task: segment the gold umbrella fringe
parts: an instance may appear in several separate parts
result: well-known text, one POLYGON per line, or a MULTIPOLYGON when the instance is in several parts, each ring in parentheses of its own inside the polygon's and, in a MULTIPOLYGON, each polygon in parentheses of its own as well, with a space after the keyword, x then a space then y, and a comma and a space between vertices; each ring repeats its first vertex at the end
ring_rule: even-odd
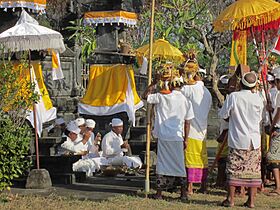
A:
POLYGON ((252 26, 256 27, 265 25, 270 23, 274 21, 279 21, 280 23, 280 7, 279 7, 269 12, 265 12, 264 14, 253 15, 248 17, 240 18, 228 19, 223 21, 215 20, 214 25, 215 31, 220 32, 222 32, 226 30, 243 30, 247 29, 252 26))

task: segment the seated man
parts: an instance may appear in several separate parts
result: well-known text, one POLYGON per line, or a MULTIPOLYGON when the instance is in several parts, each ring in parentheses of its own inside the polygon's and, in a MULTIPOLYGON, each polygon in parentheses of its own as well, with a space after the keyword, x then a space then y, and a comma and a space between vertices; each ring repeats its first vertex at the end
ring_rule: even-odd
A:
POLYGON ((113 118, 112 121, 111 126, 112 124, 112 130, 108 133, 106 134, 102 140, 102 156, 106 158, 108 162, 106 165, 121 165, 119 166, 125 165, 130 168, 134 168, 141 167, 142 165, 140 158, 136 157, 132 157, 124 156, 124 152, 128 150, 129 146, 128 142, 126 141, 124 142, 122 137, 121 135, 123 131, 123 121, 117 118, 113 118))
POLYGON ((78 126, 81 131, 80 130, 80 135, 84 135, 84 134, 86 131, 86 122, 84 118, 77 118, 75 121, 76 125, 78 126))
POLYGON ((101 168, 101 166, 107 166, 112 165, 117 166, 121 166, 125 165, 130 168, 141 168, 142 163, 139 157, 132 157, 124 156, 123 151, 126 151, 129 147, 128 143, 123 141, 121 134, 123 131, 123 121, 119 119, 114 118, 112 121, 112 131, 105 135, 102 141, 102 157, 97 157, 91 158, 89 155, 73 164, 73 171, 81 171, 86 172, 87 175, 90 176, 95 172, 99 171, 101 168))
POLYGON ((100 157, 99 156, 99 147, 101 139, 101 135, 99 132, 95 137, 93 130, 94 132, 95 124, 96 124, 94 120, 90 119, 87 119, 86 122, 86 129, 85 133, 89 133, 90 134, 90 138, 88 142, 89 146, 88 151, 89 149, 89 153, 88 158, 100 157))
POLYGON ((67 126, 65 133, 67 137, 67 139, 61 146, 63 150, 62 154, 64 154, 67 152, 79 154, 83 155, 81 159, 73 164, 73 171, 81 171, 86 172, 88 176, 92 175, 92 173, 96 171, 96 164, 90 159, 91 153, 91 147, 90 140, 91 134, 90 132, 86 132, 86 129, 83 130, 83 133, 81 130, 78 126, 80 124, 81 128, 86 128, 85 123, 81 123, 82 121, 83 120, 79 120, 79 122, 75 121, 71 121, 67 126))
POLYGON ((86 139, 82 139, 79 135, 81 131, 73 121, 71 121, 67 126, 65 132, 66 137, 67 135, 67 139, 63 144, 62 142, 61 147, 65 150, 69 152, 75 153, 86 154, 88 149, 87 141, 86 139))

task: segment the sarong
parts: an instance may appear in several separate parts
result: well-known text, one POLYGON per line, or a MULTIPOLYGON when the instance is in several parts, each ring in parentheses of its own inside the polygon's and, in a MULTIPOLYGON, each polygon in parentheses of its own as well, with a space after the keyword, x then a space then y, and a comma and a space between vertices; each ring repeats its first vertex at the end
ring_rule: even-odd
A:
POLYGON ((187 179, 189 183, 201 183, 206 181, 208 173, 208 158, 206 145, 206 141, 197 140, 190 138, 188 140, 187 150, 186 148, 185 153, 185 161, 187 173, 187 179))
POLYGON ((158 140, 157 155, 157 181, 156 183, 157 189, 164 190, 174 187, 178 185, 182 186, 186 186, 186 173, 184 161, 184 150, 183 141, 165 141, 160 139, 158 140))
POLYGON ((173 189, 178 186, 182 187, 186 187, 187 183, 186 181, 186 177, 177 177, 173 176, 157 175, 156 186, 157 190, 168 191, 169 189, 173 189))
POLYGON ((186 172, 184 164, 184 152, 183 141, 164 141, 159 139, 158 141, 157 158, 157 166, 156 171, 157 169, 157 174, 161 175, 172 176, 182 177, 186 177, 186 172))
POLYGON ((255 149, 252 148, 248 150, 245 150, 229 148, 229 150, 228 161, 226 170, 227 174, 227 180, 229 185, 232 186, 257 187, 260 187, 262 182, 261 177, 261 148, 255 149))
POLYGON ((280 168, 280 132, 279 134, 273 137, 272 137, 269 150, 267 154, 267 160, 270 165, 270 168, 280 168))

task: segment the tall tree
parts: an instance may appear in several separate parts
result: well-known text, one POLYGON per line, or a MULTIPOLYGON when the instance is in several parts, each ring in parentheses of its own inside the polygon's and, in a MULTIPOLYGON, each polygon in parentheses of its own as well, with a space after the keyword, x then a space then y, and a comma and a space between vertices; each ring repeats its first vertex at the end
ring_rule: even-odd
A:
MULTIPOLYGON (((161 38, 163 37, 183 51, 186 51, 192 48, 196 49, 198 53, 198 60, 200 65, 207 68, 212 78, 212 87, 214 92, 220 103, 223 103, 224 98, 218 88, 219 77, 218 72, 225 71, 229 63, 229 53, 231 37, 232 36, 230 32, 224 33, 216 33, 213 29, 212 23, 213 21, 221 11, 233 1, 229 0, 224 1, 220 0, 158 0, 156 4, 155 27, 155 38, 161 38)), ((150 6, 149 1, 146 1, 143 12, 140 17, 140 25, 136 32, 133 35, 133 40, 136 41, 138 45, 142 45, 143 43, 147 42, 148 38, 150 10, 150 6)))

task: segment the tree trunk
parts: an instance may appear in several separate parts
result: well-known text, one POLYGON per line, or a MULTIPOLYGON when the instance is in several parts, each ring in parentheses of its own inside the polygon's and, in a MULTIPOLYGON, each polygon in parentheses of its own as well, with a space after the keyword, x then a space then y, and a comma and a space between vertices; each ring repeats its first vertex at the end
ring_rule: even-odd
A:
POLYGON ((217 68, 219 60, 219 57, 218 59, 217 54, 214 54, 212 57, 212 59, 210 69, 210 73, 212 77, 212 85, 214 93, 217 98, 220 105, 222 105, 224 101, 224 97, 219 90, 218 87, 219 78, 217 74, 217 68))

